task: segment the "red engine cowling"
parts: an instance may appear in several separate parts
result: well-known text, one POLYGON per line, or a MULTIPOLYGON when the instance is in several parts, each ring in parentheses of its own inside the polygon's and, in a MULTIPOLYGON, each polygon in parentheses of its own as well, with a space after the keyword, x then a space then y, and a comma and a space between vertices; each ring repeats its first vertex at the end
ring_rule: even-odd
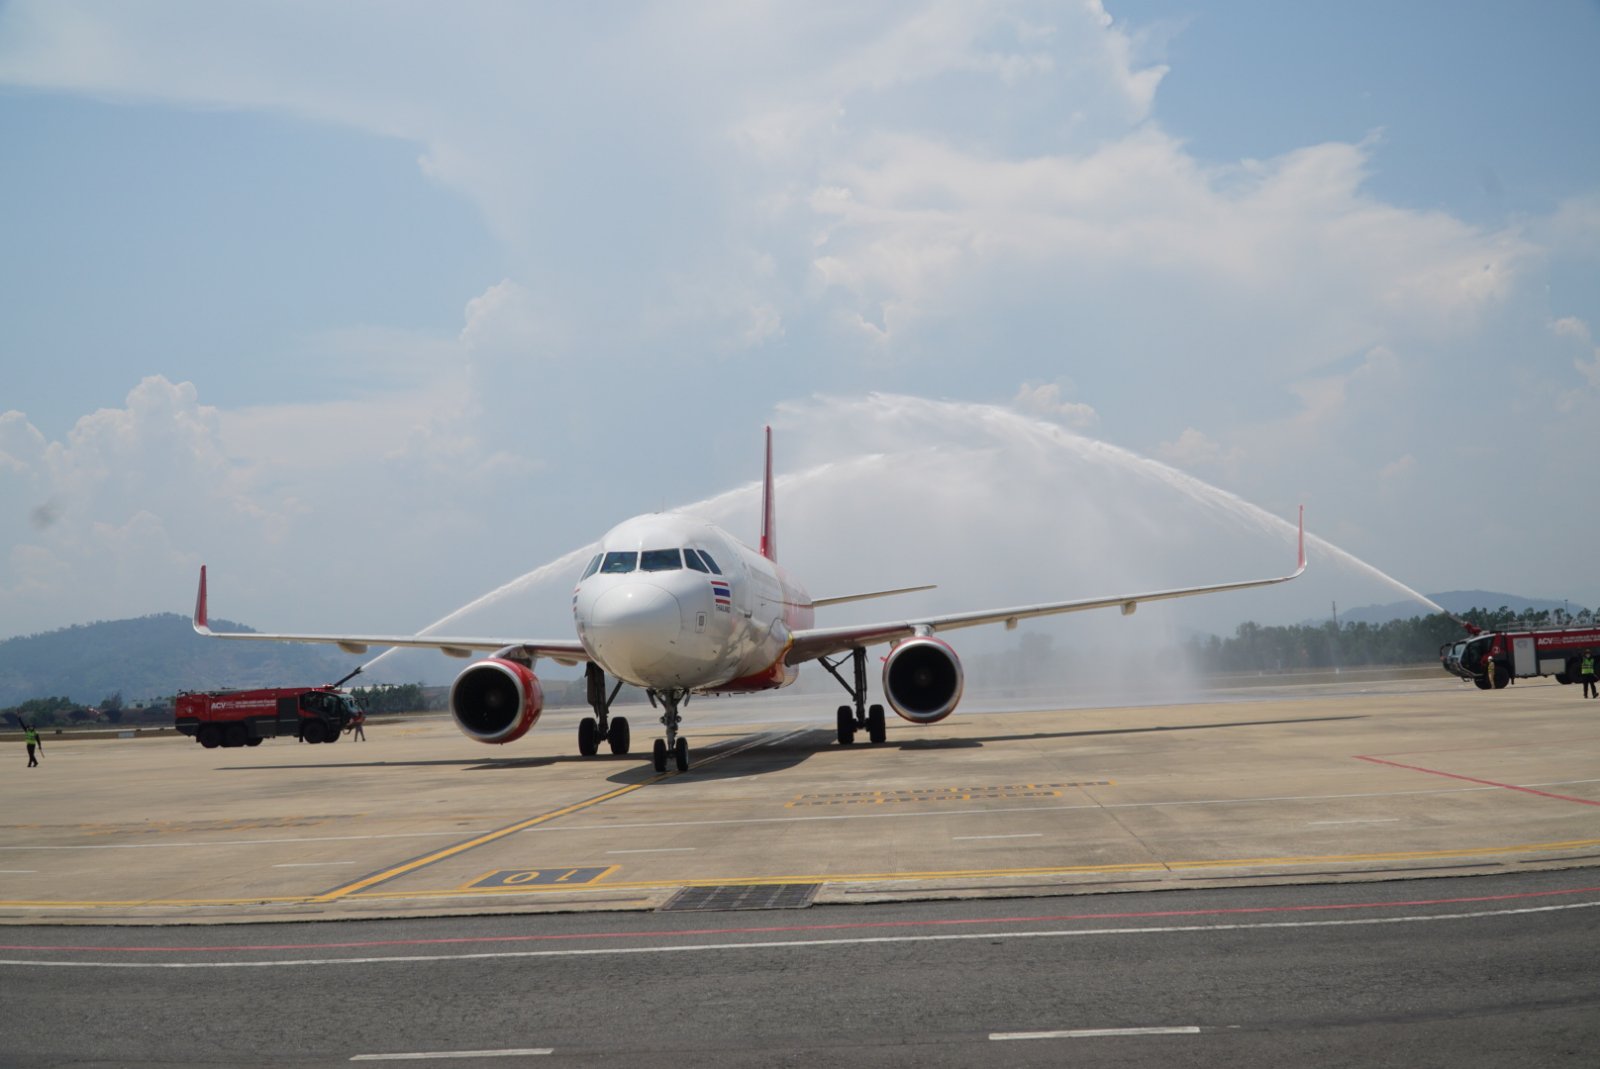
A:
POLYGON ((520 663, 500 658, 490 658, 473 664, 460 673, 452 685, 450 693, 450 712, 463 733, 480 742, 498 744, 514 741, 530 731, 542 712, 543 692, 537 677, 531 669, 520 663))
POLYGON ((899 716, 914 723, 928 724, 940 721, 952 712, 960 700, 964 685, 964 675, 956 653, 943 641, 929 637, 916 637, 899 642, 884 661, 883 685, 886 698, 899 716))

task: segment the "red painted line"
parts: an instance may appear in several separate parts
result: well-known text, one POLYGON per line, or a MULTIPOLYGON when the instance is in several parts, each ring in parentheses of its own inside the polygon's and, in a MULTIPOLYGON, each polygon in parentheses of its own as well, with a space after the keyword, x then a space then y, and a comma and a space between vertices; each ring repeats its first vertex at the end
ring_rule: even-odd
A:
POLYGON ((159 947, 139 946, 0 945, 0 951, 43 951, 121 953, 193 953, 198 952, 314 950, 497 943, 553 942, 608 939, 725 936, 1014 924, 1058 923, 1103 920, 1159 919, 1371 910, 1406 907, 1433 907, 1519 901, 1600 893, 1600 885, 1560 890, 1449 898, 1290 906, 1271 906, 1197 910, 1142 911, 1000 917, 686 929, 667 931, 629 930, 609 932, 485 936, 319 943, 159 947))
POLYGON ((1391 761, 1368 755, 1356 755, 1356 759, 1424 773, 1508 790, 1521 792, 1557 800, 1592 806, 1600 806, 1600 801, 1573 797, 1521 786, 1494 781, 1391 761))
POLYGON ((1600 736, 1591 735, 1560 739, 1540 739, 1509 743, 1499 743, 1491 745, 1478 745, 1454 747, 1440 747, 1414 751, 1405 751, 1387 752, 1380 756, 1406 756, 1416 754, 1423 754, 1494 751, 1535 747, 1560 746, 1576 743, 1588 743, 1600 738, 1600 736))

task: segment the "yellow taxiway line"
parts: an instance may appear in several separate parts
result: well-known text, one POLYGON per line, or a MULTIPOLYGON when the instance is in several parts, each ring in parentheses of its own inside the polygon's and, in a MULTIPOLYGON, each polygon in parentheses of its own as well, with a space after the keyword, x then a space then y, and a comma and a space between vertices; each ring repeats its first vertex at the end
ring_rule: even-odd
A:
MULTIPOLYGON (((1600 838, 1448 850, 1128 863, 1107 865, 935 870, 909 872, 802 874, 745 877, 729 876, 707 879, 596 883, 584 885, 584 890, 624 890, 733 885, 767 885, 797 883, 847 883, 944 879, 996 879, 1021 876, 1098 874, 1155 871, 1181 871, 1205 869, 1465 858, 1505 854, 1540 853, 1600 846, 1600 838)), ((453 889, 392 892, 359 890, 467 848, 465 843, 318 896, 267 896, 231 899, 167 899, 71 901, 0 901, 0 908, 100 908, 275 905, 315 905, 352 897, 363 901, 455 897, 492 897, 574 891, 571 886, 533 885, 503 889, 453 889)), ((577 808, 582 808, 646 784, 641 783, 470 841, 477 844, 577 808)))

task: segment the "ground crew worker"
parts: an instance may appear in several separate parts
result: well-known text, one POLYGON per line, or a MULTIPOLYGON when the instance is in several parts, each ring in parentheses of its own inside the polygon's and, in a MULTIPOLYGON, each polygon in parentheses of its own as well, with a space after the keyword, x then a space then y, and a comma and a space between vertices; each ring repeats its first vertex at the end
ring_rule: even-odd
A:
POLYGON ((351 732, 353 741, 365 741, 364 727, 363 727, 366 717, 364 712, 358 712, 350 719, 351 732))
POLYGON ((1596 697, 1600 692, 1596 684, 1595 661, 1592 650, 1586 649, 1579 665, 1579 675, 1583 685, 1583 697, 1590 698, 1596 697))
POLYGON ((1484 667, 1485 677, 1491 689, 1493 688, 1495 680, 1495 661, 1491 653, 1486 653, 1484 659, 1484 667))
POLYGON ((36 728, 25 723, 22 724, 28 757, 28 767, 35 767, 39 765, 36 750, 42 752, 42 742, 36 728))

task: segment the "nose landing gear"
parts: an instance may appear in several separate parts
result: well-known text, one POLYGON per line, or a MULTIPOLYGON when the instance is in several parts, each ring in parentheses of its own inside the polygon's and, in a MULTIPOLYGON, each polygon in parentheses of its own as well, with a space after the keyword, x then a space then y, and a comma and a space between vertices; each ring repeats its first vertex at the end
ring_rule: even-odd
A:
POLYGON ((689 699, 687 691, 676 689, 649 692, 651 698, 662 706, 663 714, 660 719, 665 729, 666 737, 655 741, 653 749, 653 761, 655 772, 662 773, 666 772, 669 755, 679 773, 686 772, 689 766, 687 740, 677 735, 681 720, 678 707, 689 699))

